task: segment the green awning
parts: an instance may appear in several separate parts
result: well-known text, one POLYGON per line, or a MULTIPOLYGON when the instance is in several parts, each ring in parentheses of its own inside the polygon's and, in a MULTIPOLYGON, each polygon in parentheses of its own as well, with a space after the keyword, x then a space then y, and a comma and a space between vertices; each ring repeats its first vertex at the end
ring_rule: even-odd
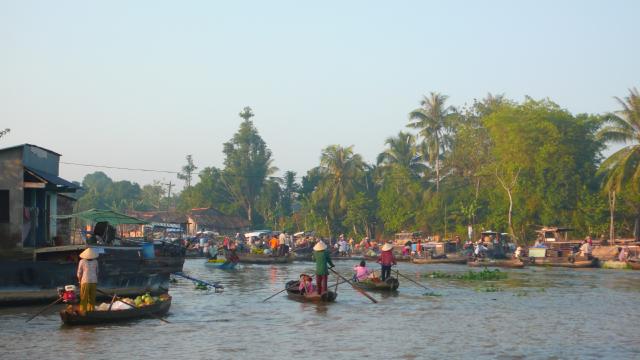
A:
POLYGON ((113 211, 109 210, 102 210, 93 209, 85 211, 79 213, 68 215, 58 216, 57 219, 62 219, 77 218, 96 223, 99 222, 107 222, 112 225, 129 224, 149 224, 149 222, 133 217, 113 211))

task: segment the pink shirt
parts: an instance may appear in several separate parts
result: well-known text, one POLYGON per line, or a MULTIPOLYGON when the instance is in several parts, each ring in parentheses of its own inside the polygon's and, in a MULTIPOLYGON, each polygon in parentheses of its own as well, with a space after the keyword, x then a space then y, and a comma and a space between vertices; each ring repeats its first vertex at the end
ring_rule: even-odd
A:
POLYGON ((354 266, 354 271, 356 272, 355 276, 358 281, 365 280, 372 271, 368 268, 365 266, 363 267, 359 265, 355 265, 357 266, 354 266))
POLYGON ((304 288, 306 294, 310 294, 314 292, 315 290, 315 288, 312 282, 311 281, 304 283, 306 282, 301 281, 299 285, 299 289, 301 292, 304 288))

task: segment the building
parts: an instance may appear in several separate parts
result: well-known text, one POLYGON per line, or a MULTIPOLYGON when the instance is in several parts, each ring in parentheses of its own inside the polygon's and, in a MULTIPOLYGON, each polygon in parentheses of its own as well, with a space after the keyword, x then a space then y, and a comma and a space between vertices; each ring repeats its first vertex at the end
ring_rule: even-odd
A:
MULTIPOLYGON (((40 247, 54 244, 56 240, 60 239, 57 219, 59 198, 63 194, 74 193, 79 186, 59 177, 59 162, 61 155, 50 150, 31 144, 25 144, 16 146, 0 149, 0 249, 16 249, 40 247)), ((68 196, 59 202, 64 204, 66 210, 74 208, 67 203, 74 200, 68 196)))
POLYGON ((197 208, 191 210, 188 214, 188 234, 193 235, 200 231, 213 231, 221 234, 228 233, 242 232, 248 229, 250 225, 249 221, 241 217, 235 216, 228 216, 213 208, 197 208))

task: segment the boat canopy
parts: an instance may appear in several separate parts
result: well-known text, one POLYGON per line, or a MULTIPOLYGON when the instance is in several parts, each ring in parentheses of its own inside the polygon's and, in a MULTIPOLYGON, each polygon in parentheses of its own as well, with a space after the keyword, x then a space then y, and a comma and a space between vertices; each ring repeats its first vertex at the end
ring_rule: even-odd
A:
POLYGON ((133 217, 110 210, 105 210, 91 209, 89 210, 69 215, 58 216, 57 219, 63 219, 78 218, 83 220, 90 221, 95 223, 102 222, 107 222, 112 225, 131 224, 136 224, 140 225, 149 224, 149 222, 133 217))

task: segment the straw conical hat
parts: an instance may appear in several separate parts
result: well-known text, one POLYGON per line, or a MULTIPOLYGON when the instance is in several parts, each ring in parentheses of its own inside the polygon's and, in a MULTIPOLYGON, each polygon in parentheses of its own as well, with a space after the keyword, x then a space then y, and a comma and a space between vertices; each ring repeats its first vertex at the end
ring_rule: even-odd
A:
POLYGON ((92 248, 86 248, 80 255, 79 254, 80 258, 87 259, 95 259, 100 255, 92 248))
POLYGON ((393 249, 393 246, 392 245, 387 243, 388 244, 383 245, 381 249, 383 251, 388 251, 393 249))
POLYGON ((322 241, 319 241, 313 248, 314 251, 322 251, 326 249, 327 248, 326 244, 322 241))

